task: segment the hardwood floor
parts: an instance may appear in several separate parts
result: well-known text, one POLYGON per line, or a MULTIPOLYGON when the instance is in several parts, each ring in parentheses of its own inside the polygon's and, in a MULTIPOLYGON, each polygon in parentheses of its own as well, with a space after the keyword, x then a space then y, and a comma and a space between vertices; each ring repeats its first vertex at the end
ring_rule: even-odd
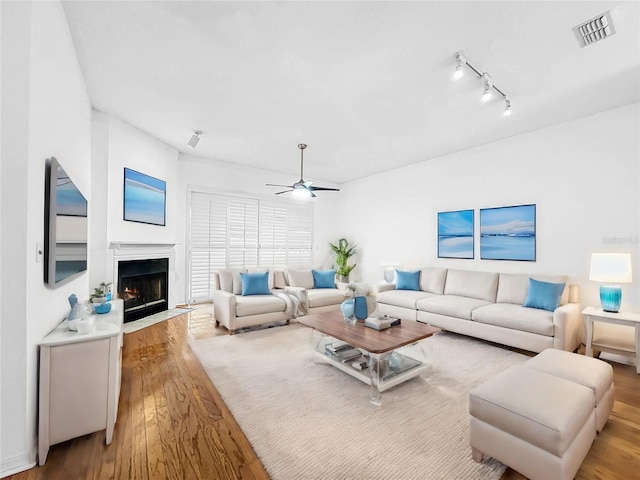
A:
MULTIPOLYGON (((138 480, 185 479, 269 479, 268 475, 246 438, 188 346, 188 339, 228 334, 225 329, 214 327, 212 308, 208 306, 124 336, 122 384, 118 415, 112 445, 104 446, 105 431, 99 432, 52 446, 45 465, 7 478, 15 480, 132 479, 138 480)), ((592 479, 640 479, 640 378, 634 367, 613 363, 616 399, 611 417, 604 429, 597 437, 576 478, 581 480, 592 479)), ((521 475, 508 469, 502 478, 506 480, 523 479, 521 475)))

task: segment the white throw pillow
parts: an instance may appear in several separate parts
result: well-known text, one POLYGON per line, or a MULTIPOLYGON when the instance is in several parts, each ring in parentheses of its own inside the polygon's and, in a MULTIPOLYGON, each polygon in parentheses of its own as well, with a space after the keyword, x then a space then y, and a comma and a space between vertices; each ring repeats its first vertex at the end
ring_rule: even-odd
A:
POLYGON ((307 289, 312 289, 314 286, 314 282, 313 275, 311 269, 307 270, 288 270, 288 275, 289 285, 293 287, 299 287, 307 289))

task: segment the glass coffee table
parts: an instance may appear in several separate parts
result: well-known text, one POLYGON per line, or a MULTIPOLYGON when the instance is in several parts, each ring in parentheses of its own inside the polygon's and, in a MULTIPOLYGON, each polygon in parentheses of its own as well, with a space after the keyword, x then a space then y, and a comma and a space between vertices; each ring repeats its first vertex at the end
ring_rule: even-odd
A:
POLYGON ((297 322, 313 329, 311 348, 315 359, 329 364, 371 386, 371 404, 382 405, 382 392, 422 373, 431 367, 429 356, 425 350, 424 340, 441 331, 439 328, 413 321, 406 321, 399 325, 380 331, 364 326, 364 322, 359 321, 352 325, 345 323, 341 311, 336 311, 309 315, 297 318, 297 322))

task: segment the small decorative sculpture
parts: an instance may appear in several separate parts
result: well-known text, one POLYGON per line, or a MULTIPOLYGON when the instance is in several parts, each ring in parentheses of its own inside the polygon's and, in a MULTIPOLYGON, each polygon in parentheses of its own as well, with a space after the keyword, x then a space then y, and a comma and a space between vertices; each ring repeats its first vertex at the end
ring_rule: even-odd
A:
POLYGON ((68 298, 69 303, 71 308, 71 310, 68 316, 68 320, 77 320, 75 319, 81 318, 80 310, 78 309, 74 309, 74 308, 78 302, 77 296, 75 294, 71 294, 68 298))

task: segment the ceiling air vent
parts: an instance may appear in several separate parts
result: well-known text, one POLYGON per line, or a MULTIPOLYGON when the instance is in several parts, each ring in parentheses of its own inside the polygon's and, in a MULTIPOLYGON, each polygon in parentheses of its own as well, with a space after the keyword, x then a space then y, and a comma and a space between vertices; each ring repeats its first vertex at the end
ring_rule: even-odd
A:
POLYGON ((611 36, 615 34, 615 31, 609 10, 582 24, 574 27, 574 31, 577 37, 581 47, 587 46, 611 36))

